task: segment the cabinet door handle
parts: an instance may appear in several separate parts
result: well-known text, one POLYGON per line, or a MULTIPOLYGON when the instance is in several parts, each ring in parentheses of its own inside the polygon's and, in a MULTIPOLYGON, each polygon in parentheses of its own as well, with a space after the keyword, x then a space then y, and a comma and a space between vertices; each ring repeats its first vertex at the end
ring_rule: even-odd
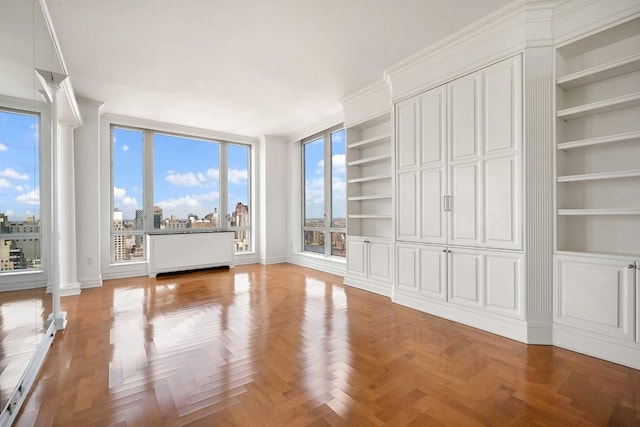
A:
POLYGON ((632 269, 636 268, 637 267, 633 264, 630 264, 626 267, 632 269))

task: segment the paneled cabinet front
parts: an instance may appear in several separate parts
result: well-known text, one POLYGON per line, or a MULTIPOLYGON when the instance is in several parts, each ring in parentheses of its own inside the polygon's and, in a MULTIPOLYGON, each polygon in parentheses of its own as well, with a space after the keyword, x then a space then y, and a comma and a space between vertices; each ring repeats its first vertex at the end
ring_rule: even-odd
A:
POLYGON ((561 325, 626 341, 638 341, 637 330, 640 326, 636 310, 640 309, 640 302, 637 298, 637 276, 636 271, 637 263, 632 259, 601 258, 564 255, 556 255, 554 261, 555 286, 554 291, 554 323, 561 325))
POLYGON ((519 253, 453 248, 438 246, 404 243, 397 243, 396 248, 396 292, 410 298, 445 301, 449 304, 463 308, 471 308, 515 318, 523 318, 524 255, 519 253))
POLYGON ((506 249, 522 249, 521 144, 521 57, 518 55, 396 104, 397 189, 398 199, 397 210, 398 216, 397 239, 401 241, 506 249))
POLYGON ((390 283, 392 278, 392 245, 390 241, 382 239, 378 239, 349 236, 347 240, 347 249, 349 256, 347 260, 347 274, 383 283, 390 283))

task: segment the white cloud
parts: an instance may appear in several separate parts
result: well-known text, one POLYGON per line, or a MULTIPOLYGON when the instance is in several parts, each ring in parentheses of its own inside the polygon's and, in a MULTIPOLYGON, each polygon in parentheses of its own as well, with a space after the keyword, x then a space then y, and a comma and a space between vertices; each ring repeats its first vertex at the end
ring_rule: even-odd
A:
POLYGON ((163 211, 168 211, 172 212, 176 210, 176 208, 197 208, 201 205, 199 201, 196 197, 189 195, 174 199, 170 199, 158 202, 157 205, 163 209, 163 211))
POLYGON ((4 144, 1 142, 0 143, 0 152, 5 151, 9 150, 8 149, 8 147, 4 144))
POLYGON ((9 209, 8 208, 5 212, 5 215, 6 213, 7 217, 10 217, 12 216, 16 213, 13 210, 9 209))
POLYGON ((10 182, 6 179, 2 178, 0 178, 0 189, 4 189, 11 188, 12 186, 10 182))
POLYGON ((127 152, 129 150, 129 146, 125 144, 123 144, 122 149, 122 151, 127 152))
POLYGON ((126 196, 127 191, 125 190, 127 189, 116 187, 114 186, 113 192, 114 200, 118 201, 122 201, 126 196))
POLYGON ((137 207, 138 205, 137 200, 133 197, 132 197, 127 196, 122 199, 122 204, 126 207, 137 207))
POLYGON ((19 192, 24 192, 26 188, 21 185, 16 185, 14 189, 19 192))
POLYGON ((168 171, 165 179, 169 182, 174 185, 183 186, 197 186, 201 184, 198 178, 194 173, 190 172, 184 174, 171 171, 168 171))
POLYGON ((248 171, 245 169, 229 169, 228 175, 228 179, 229 183, 236 184, 241 184, 247 181, 248 177, 248 171))
POLYGON ((40 200, 39 199, 39 189, 38 189, 33 190, 33 191, 19 195, 15 200, 21 203, 35 205, 39 204, 40 200))
POLYGON ((16 171, 11 168, 4 168, 6 169, 0 171, 0 177, 9 178, 19 180, 25 180, 29 179, 29 176, 25 174, 22 174, 16 171))
POLYGON ((336 154, 332 156, 332 160, 333 172, 337 174, 338 173, 342 173, 342 175, 345 171, 345 154, 336 154))
POLYGON ((213 168, 212 169, 208 169, 206 173, 206 176, 215 181, 218 181, 219 179, 219 169, 213 168))

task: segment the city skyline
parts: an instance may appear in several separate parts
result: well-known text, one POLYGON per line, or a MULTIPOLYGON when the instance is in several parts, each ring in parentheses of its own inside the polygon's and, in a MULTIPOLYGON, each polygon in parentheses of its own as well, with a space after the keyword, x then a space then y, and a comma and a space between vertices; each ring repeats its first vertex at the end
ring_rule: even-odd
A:
MULTIPOLYGON (((211 213, 221 211, 220 194, 220 144, 216 142, 159 133, 153 133, 153 205, 162 209, 164 213, 163 218, 170 218, 172 214, 181 219, 186 219, 189 214, 196 214, 201 218, 211 213)), ((143 131, 133 129, 113 127, 113 157, 114 161, 113 182, 114 207, 122 211, 125 219, 135 219, 135 211, 143 208, 143 131)), ((230 214, 238 202, 249 206, 249 159, 250 147, 242 145, 227 144, 227 208, 230 214)))

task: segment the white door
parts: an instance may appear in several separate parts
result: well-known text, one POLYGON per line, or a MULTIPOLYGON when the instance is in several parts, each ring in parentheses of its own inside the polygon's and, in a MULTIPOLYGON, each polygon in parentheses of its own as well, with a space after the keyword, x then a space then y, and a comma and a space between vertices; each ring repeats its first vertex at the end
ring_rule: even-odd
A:
POLYGON ((521 318, 523 315, 523 310, 524 300, 523 296, 524 290, 523 284, 524 280, 524 255, 505 252, 496 252, 483 252, 483 279, 484 305, 485 309, 504 315, 521 318))
POLYGON ((481 226, 482 200, 481 151, 480 110, 481 106, 480 91, 480 73, 474 73, 448 84, 448 94, 447 103, 449 115, 448 126, 448 148, 449 162, 448 193, 451 197, 449 225, 449 244, 480 246, 482 242, 481 226))
POLYGON ((482 305, 481 294, 482 270, 481 254, 477 252, 455 248, 449 250, 448 257, 449 288, 448 293, 450 302, 464 306, 479 307, 482 305))
POLYGON ((636 337, 635 306, 635 265, 629 260, 557 255, 554 259, 554 322, 560 324, 625 340, 635 341, 636 337))
POLYGON ((371 240, 368 244, 368 254, 369 278, 382 282, 391 283, 391 270, 392 248, 391 242, 371 240))
POLYGON ((401 241, 417 241, 419 233, 419 223, 418 198, 419 192, 418 171, 408 172, 399 173, 397 177, 397 239, 401 241))
POLYGON ((417 145, 419 128, 417 128, 418 118, 418 107, 417 96, 401 102, 396 105, 396 134, 397 156, 397 164, 398 170, 409 167, 415 167, 418 163, 418 149, 417 145))
POLYGON ((447 240, 447 213, 444 209, 443 198, 447 191, 446 172, 446 86, 441 86, 425 93, 419 97, 420 125, 420 139, 419 150, 421 171, 420 176, 420 241, 427 243, 445 244, 447 240))
POLYGON ((396 246, 396 284, 396 289, 414 293, 418 290, 419 276, 419 263, 418 261, 419 249, 414 246, 398 244, 396 246))
POLYGON ((447 297, 447 249, 440 247, 422 247, 420 250, 420 277, 419 292, 424 296, 441 300, 446 301, 447 297))
POLYGON ((366 244, 363 239, 349 237, 347 240, 347 268, 348 274, 366 277, 366 244))
POLYGON ((521 199, 522 187, 520 175, 521 168, 522 98, 521 56, 517 55, 481 70, 482 82, 482 139, 483 187, 481 204, 483 208, 483 246, 504 249, 522 249, 521 229, 522 205, 521 199))

